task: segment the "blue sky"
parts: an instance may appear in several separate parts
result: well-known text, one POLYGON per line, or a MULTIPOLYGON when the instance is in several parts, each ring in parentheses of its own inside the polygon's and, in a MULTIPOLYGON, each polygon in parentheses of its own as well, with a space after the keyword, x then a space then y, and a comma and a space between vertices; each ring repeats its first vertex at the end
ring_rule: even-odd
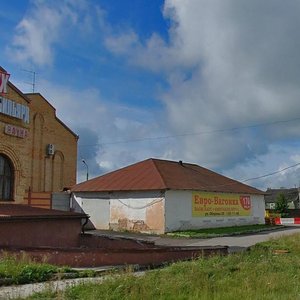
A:
MULTIPOLYGON (((1 51, 0 64, 11 73, 11 81, 24 92, 31 92, 31 74, 22 70, 34 70, 37 74, 35 91, 41 93, 56 107, 58 116, 79 135, 78 181, 85 179, 85 168, 80 159, 88 163, 92 177, 150 157, 178 160, 199 164, 239 180, 247 179, 282 169, 300 162, 299 146, 300 126, 300 67, 299 19, 300 3, 295 0, 284 3, 278 0, 254 1, 240 0, 98 0, 8 1, 0 0, 2 27, 0 38, 1 51)), ((273 176, 247 182, 264 190, 268 187, 292 187, 300 185, 299 168, 295 167, 273 176)))

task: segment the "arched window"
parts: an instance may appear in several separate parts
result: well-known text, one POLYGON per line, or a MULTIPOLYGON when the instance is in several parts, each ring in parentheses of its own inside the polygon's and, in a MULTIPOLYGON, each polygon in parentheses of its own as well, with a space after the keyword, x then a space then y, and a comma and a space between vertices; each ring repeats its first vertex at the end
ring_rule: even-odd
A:
POLYGON ((0 154, 0 201, 14 200, 13 199, 13 190, 14 174, 12 165, 9 159, 5 156, 0 154))

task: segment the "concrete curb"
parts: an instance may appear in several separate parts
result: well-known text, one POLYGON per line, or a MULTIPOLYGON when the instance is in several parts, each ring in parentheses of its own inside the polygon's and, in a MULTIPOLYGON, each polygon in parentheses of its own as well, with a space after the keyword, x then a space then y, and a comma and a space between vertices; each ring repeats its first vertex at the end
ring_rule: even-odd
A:
MULTIPOLYGON (((114 278, 122 275, 117 274, 115 275, 107 275, 100 277, 85 278, 81 278, 61 280, 51 281, 39 283, 21 285, 9 286, 0 288, 0 300, 4 300, 20 298, 25 298, 37 293, 48 291, 57 292, 66 290, 67 288, 82 284, 96 283, 99 284, 105 280, 110 278, 114 278)), ((145 271, 139 271, 131 274, 137 277, 145 275, 145 271)))
POLYGON ((40 283, 20 285, 10 286, 0 288, 0 299, 3 300, 29 297, 35 293, 43 292, 49 290, 54 291, 62 291, 68 288, 79 284, 86 283, 100 283, 109 277, 107 275, 102 277, 88 278, 81 278, 62 280, 52 281, 40 283))

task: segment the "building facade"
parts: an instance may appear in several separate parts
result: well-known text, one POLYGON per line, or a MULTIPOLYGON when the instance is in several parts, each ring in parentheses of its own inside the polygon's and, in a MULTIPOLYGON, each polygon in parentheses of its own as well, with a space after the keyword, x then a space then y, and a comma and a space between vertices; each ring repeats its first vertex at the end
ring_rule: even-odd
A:
POLYGON ((282 194, 286 199, 288 204, 288 208, 291 209, 300 209, 300 188, 287 188, 273 189, 269 188, 265 193, 265 207, 266 209, 275 210, 276 206, 276 202, 279 195, 282 194))
POLYGON ((0 68, 0 201, 3 202, 23 203, 29 192, 57 192, 76 184, 77 146, 78 136, 74 133, 61 121, 56 116, 55 108, 40 94, 24 94, 15 86, 9 80, 9 75, 4 69, 0 68))
POLYGON ((73 210, 90 215, 90 226, 99 229, 128 230, 160 234, 171 231, 253 224, 264 224, 265 220, 264 199, 264 192, 194 164, 156 159, 148 159, 82 183, 78 184, 72 188, 72 199, 71 203, 73 210))

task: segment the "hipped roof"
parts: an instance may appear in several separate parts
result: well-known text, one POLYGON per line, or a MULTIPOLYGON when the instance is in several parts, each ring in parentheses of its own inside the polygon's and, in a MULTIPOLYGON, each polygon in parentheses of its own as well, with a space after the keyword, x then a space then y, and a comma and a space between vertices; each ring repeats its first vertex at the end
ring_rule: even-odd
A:
POLYGON ((186 163, 156 159, 151 158, 123 168, 106 174, 76 185, 71 188, 72 192, 102 192, 125 191, 169 190, 195 190, 211 192, 246 193, 247 194, 264 194, 262 191, 237 181, 224 176, 195 164, 186 163))

